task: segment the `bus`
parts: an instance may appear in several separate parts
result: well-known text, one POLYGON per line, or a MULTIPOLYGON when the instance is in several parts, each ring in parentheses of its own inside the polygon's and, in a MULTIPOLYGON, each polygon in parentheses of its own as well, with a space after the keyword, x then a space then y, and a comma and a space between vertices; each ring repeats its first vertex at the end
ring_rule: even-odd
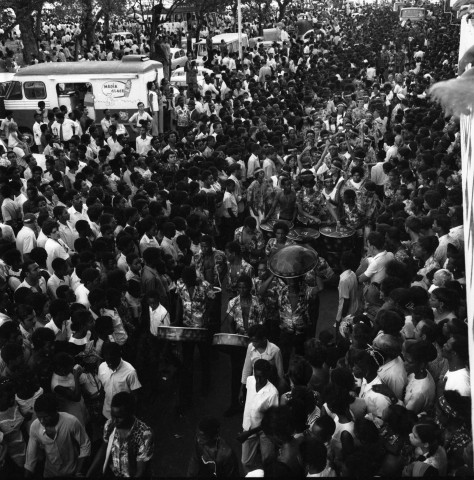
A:
POLYGON ((42 63, 21 68, 12 78, 4 99, 5 109, 14 113, 14 117, 22 133, 31 133, 34 120, 34 113, 38 106, 38 101, 44 101, 48 110, 65 105, 69 112, 82 105, 86 92, 92 91, 94 105, 88 108, 94 110, 95 123, 103 119, 103 111, 107 109, 112 113, 118 113, 122 122, 127 122, 131 115, 137 111, 137 103, 141 101, 147 104, 147 82, 161 82, 163 75, 163 67, 161 63, 140 55, 126 55, 119 61, 95 62, 66 62, 42 63))
POLYGON ((400 16, 400 21, 405 22, 409 20, 412 22, 415 21, 420 21, 425 19, 427 15, 426 9, 421 7, 409 7, 405 8, 400 8, 399 12, 400 16))

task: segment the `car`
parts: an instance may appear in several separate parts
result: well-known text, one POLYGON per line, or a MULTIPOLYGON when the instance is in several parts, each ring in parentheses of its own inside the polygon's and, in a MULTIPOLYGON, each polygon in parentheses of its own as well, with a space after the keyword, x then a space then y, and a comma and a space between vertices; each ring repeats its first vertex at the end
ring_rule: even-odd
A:
POLYGON ((187 56, 185 51, 184 49, 176 48, 170 48, 171 54, 171 69, 174 70, 185 65, 187 60, 187 56))
MULTIPOLYGON (((186 81, 186 74, 184 71, 184 67, 178 67, 172 74, 170 80, 171 85, 175 87, 183 86, 185 87, 187 86, 186 81)), ((198 74, 197 79, 199 86, 203 86, 205 75, 210 75, 213 71, 202 66, 198 66, 198 74)))
POLYGON ((135 41, 134 36, 131 32, 127 31, 118 31, 120 32, 115 32, 110 34, 110 38, 112 42, 117 38, 115 37, 120 37, 118 38, 126 44, 126 45, 131 46, 134 42, 135 41))

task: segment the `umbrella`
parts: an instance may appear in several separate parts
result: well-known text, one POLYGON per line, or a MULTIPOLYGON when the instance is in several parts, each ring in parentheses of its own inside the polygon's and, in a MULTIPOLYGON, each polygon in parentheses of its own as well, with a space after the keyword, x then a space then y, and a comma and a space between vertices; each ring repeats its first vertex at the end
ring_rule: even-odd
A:
POLYGON ((269 265, 270 271, 276 276, 284 278, 294 278, 299 277, 309 272, 315 267, 318 260, 318 254, 314 249, 299 245, 292 245, 284 247, 279 250, 270 258, 269 265))

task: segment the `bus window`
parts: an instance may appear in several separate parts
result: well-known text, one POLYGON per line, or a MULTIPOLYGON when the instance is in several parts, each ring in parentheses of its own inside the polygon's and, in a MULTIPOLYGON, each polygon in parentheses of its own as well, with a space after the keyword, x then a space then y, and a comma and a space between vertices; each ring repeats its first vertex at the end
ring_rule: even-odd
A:
POLYGON ((15 81, 11 82, 11 83, 6 95, 5 99, 8 100, 21 100, 23 99, 22 90, 22 86, 21 82, 15 81))
POLYGON ((46 99, 46 92, 45 83, 38 81, 34 81, 32 82, 25 82, 24 86, 25 96, 28 99, 46 99))

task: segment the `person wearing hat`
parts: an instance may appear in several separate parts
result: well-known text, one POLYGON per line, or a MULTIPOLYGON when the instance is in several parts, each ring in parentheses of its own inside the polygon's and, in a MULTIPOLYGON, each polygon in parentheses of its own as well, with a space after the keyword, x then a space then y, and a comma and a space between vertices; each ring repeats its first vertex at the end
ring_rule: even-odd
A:
POLYGON ((29 260, 29 255, 32 250, 37 247, 36 234, 37 224, 36 220, 36 216, 32 213, 27 213, 23 220, 23 226, 18 233, 16 240, 16 246, 17 250, 21 253, 23 261, 29 260))

